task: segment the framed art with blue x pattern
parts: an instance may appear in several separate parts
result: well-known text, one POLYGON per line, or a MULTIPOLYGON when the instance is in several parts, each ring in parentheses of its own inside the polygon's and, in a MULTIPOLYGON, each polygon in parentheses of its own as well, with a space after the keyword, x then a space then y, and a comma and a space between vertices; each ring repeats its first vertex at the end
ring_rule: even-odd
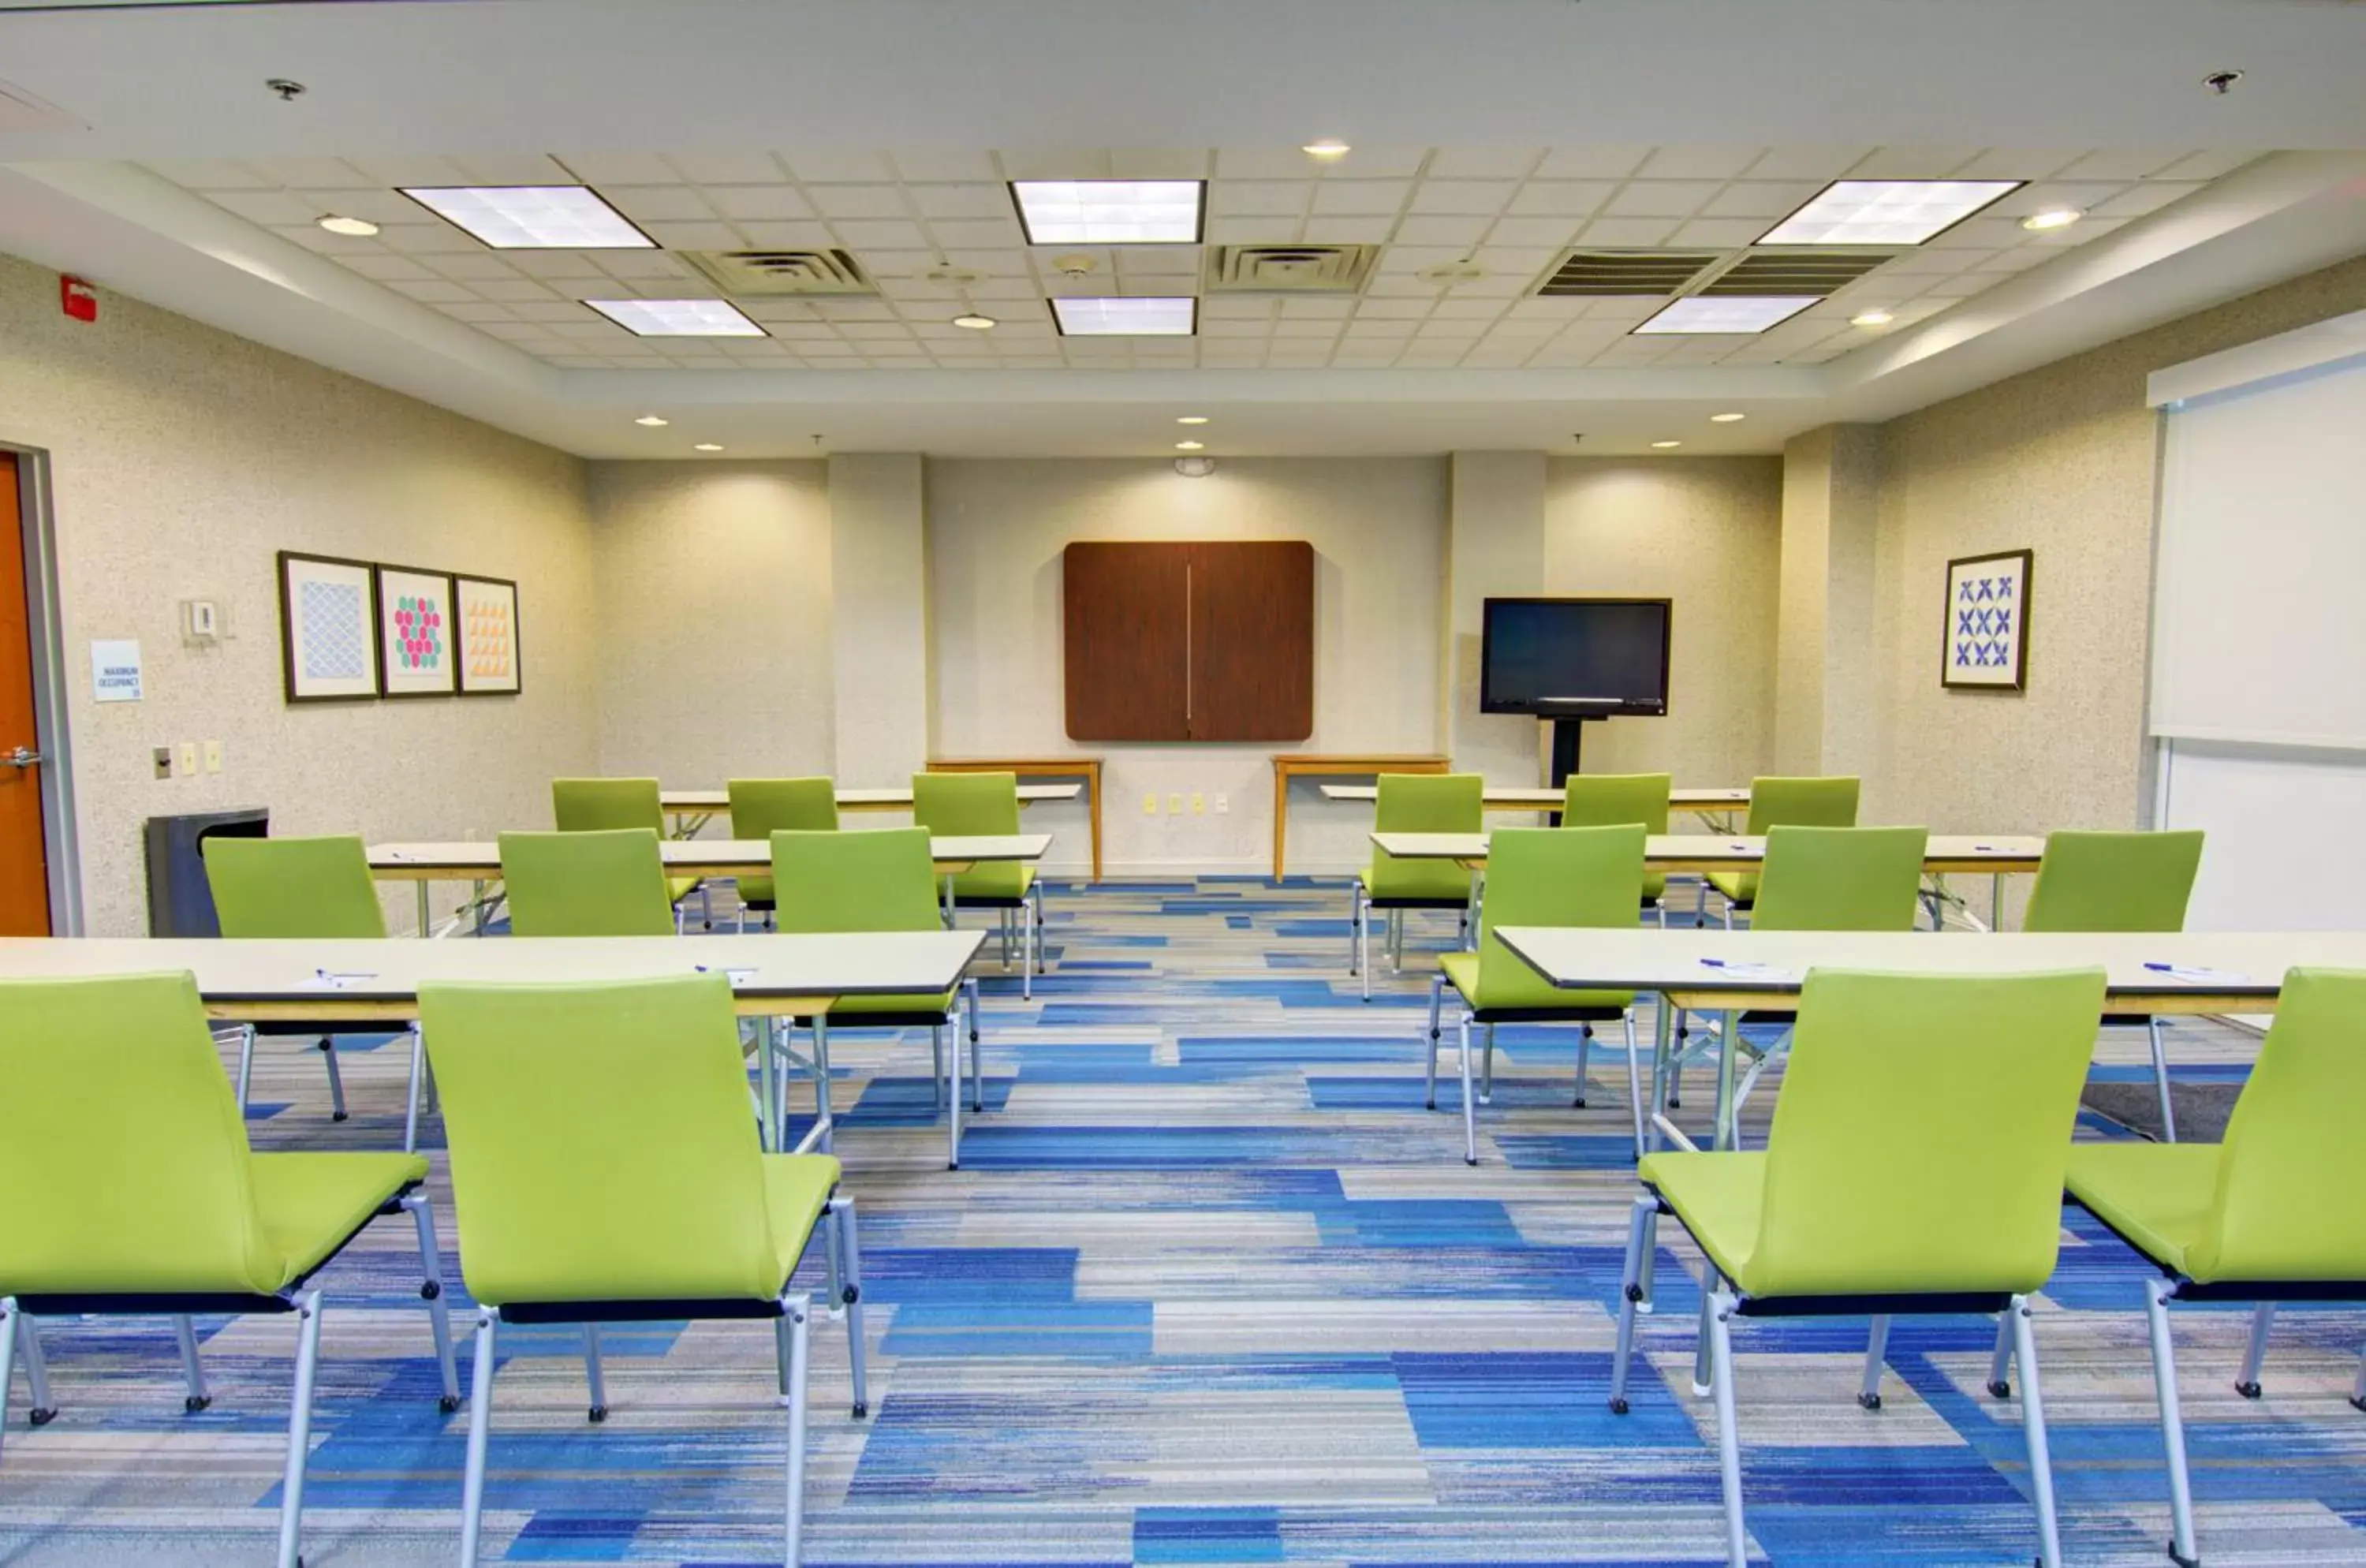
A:
POLYGON ((1951 690, 2023 691, 2030 612, 2032 553, 2025 549, 1951 560, 1947 567, 1945 627, 1942 669, 1942 686, 1951 690))

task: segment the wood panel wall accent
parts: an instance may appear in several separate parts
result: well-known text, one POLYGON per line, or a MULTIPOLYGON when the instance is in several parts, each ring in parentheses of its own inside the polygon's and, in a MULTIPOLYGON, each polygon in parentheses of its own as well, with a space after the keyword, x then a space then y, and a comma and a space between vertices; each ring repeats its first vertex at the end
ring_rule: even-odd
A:
POLYGON ((1064 554, 1065 662, 1067 734, 1075 740, 1201 741, 1303 740, 1313 729, 1313 551, 1305 541, 1212 541, 1205 542, 1077 542, 1064 554))

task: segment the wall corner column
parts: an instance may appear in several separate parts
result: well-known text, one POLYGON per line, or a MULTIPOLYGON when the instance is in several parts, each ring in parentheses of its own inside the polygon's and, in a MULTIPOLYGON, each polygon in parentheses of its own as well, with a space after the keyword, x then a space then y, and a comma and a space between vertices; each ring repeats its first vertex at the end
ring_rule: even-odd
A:
POLYGON ((1531 717, 1481 713, 1480 679, 1484 601, 1490 597, 1533 596, 1543 592, 1547 457, 1541 451, 1456 452, 1450 455, 1443 645, 1441 651, 1441 746, 1458 771, 1482 773, 1492 784, 1532 786, 1541 779, 1540 726, 1531 717))
POLYGON ((1876 425, 1835 423, 1801 434, 1786 443, 1784 453, 1774 706, 1774 768, 1783 774, 1869 773, 1876 761, 1879 662, 1875 657, 1875 558, 1880 478, 1880 434, 1876 425))
POLYGON ((927 762, 930 702, 924 463, 918 453, 831 455, 827 461, 830 514, 835 777, 849 786, 880 787, 902 784, 927 762))

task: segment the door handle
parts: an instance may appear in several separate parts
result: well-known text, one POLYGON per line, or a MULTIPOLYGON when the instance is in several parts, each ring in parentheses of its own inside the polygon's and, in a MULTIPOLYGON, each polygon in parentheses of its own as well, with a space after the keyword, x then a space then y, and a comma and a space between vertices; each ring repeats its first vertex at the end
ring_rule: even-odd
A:
POLYGON ((43 753, 20 745, 6 754, 0 754, 0 761, 20 770, 29 768, 44 761, 43 753))

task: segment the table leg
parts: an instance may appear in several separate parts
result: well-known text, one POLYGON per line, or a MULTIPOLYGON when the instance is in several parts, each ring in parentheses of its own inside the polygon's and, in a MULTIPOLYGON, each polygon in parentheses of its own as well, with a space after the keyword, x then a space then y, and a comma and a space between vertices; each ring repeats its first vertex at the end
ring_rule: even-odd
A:
POLYGON ((955 929, 955 906, 954 888, 955 874, 949 872, 944 876, 942 901, 942 919, 947 930, 955 929))
POLYGON ((1085 775, 1087 798, 1093 880, 1097 883, 1102 878, 1102 794, 1098 766, 1095 764, 1087 769, 1085 775))
POLYGON ((778 1020, 766 1017, 756 1020, 756 1045, 759 1062, 760 1145, 765 1151, 777 1152, 781 1149, 781 1127, 776 1083, 775 1052, 778 1020))
POLYGON ((1289 774, 1284 765, 1278 761, 1274 764, 1275 784, 1273 817, 1273 878, 1279 883, 1285 874, 1289 774))
POLYGON ((2001 872, 1991 874, 1991 932, 2001 932, 2004 929, 2002 913, 2004 879, 2001 872))
POLYGON ((1740 1013, 1730 1009, 1721 1013, 1718 1049, 1718 1074, 1715 1112, 1717 1120, 1713 1134, 1713 1147, 1721 1150, 1735 1148, 1738 1143, 1737 1131, 1731 1124, 1739 1043, 1738 1030, 1740 1013))
POLYGON ((826 1154, 834 1152, 834 1111, 829 1089, 828 1026, 826 1014, 817 1014, 813 1021, 817 1134, 819 1150, 826 1154))
POLYGON ((431 916, 430 884, 423 878, 417 883, 416 906, 418 934, 422 939, 432 936, 431 916))

